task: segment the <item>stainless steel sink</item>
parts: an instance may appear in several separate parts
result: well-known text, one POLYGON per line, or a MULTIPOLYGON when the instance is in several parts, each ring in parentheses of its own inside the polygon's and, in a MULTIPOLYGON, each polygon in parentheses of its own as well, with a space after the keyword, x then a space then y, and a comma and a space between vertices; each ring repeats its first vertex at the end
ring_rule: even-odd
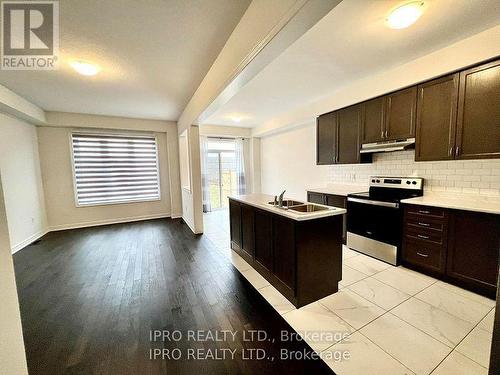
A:
POLYGON ((300 205, 296 205, 288 208, 289 210, 296 211, 302 213, 307 213, 321 211, 329 210, 333 210, 333 208, 326 207, 313 204, 302 204, 300 205))
MULTIPOLYGON (((283 208, 289 208, 292 206, 303 205, 304 203, 304 202, 292 200, 283 200, 282 205, 283 208)), ((274 201, 272 202, 267 202, 269 203, 267 204, 274 205, 274 201)))

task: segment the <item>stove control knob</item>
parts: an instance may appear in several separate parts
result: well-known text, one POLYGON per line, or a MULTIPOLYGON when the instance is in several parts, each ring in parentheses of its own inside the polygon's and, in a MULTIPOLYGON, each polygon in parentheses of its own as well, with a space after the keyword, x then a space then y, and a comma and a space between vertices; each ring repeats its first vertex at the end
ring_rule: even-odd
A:
POLYGON ((406 181, 406 184, 410 184, 410 181, 406 181))
POLYGON ((378 183, 380 183, 380 180, 378 179, 375 181, 378 183))
POLYGON ((371 182, 374 183, 375 183, 375 179, 372 179, 371 182))
POLYGON ((415 185, 418 183, 415 181, 413 181, 412 184, 415 185))

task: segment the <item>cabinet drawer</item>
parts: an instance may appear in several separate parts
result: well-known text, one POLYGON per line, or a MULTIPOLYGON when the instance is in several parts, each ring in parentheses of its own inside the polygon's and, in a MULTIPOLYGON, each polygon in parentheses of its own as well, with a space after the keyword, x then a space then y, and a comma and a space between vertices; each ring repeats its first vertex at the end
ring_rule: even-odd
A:
POLYGON ((431 242, 437 245, 443 245, 444 239, 443 232, 434 231, 430 231, 425 229, 417 228, 408 226, 406 229, 406 237, 412 240, 425 243, 431 242))
POLYGON ((407 213, 412 216, 421 217, 438 218, 442 218, 443 220, 446 216, 447 210, 442 208, 436 207, 411 205, 407 207, 407 213))
POLYGON ((444 224, 443 220, 431 220, 426 217, 421 217, 423 218, 418 217, 408 216, 406 221, 406 225, 408 229, 413 229, 420 230, 423 232, 430 232, 437 231, 442 232, 444 229, 445 224, 444 224))
POLYGON ((418 265, 438 271, 442 271, 443 266, 442 263, 442 247, 434 245, 426 244, 422 242, 415 242, 410 240, 406 240, 403 249, 403 259, 409 263, 418 265))

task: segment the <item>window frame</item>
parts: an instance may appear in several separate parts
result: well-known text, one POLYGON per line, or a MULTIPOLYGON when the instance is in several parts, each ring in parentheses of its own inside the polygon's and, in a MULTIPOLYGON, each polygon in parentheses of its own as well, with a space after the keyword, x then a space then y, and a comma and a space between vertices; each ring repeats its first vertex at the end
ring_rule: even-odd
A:
POLYGON ((109 132, 105 131, 101 132, 71 131, 69 133, 69 140, 71 163, 73 186, 75 208, 83 208, 118 205, 143 203, 161 201, 162 197, 161 179, 158 137, 156 133, 109 132), (156 146, 156 164, 157 174, 158 194, 158 198, 151 198, 128 200, 120 201, 106 202, 83 204, 79 203, 76 179, 76 174, 74 153, 73 144, 73 135, 94 135, 99 136, 132 137, 141 137, 148 136, 154 138, 156 146))

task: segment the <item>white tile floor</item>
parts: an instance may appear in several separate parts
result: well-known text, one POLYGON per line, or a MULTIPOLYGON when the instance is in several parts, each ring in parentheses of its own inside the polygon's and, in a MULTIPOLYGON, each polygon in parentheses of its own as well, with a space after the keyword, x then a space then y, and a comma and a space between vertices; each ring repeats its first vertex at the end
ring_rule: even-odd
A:
POLYGON ((339 285, 339 292, 301 308, 297 309, 229 247, 229 220, 227 210, 205 214, 205 234, 261 294, 308 343, 314 350, 320 353, 327 364, 338 374, 422 374, 459 375, 487 374, 493 327, 495 301, 402 267, 395 267, 343 247, 343 278, 339 285), (319 338, 309 333, 322 332, 319 338))

